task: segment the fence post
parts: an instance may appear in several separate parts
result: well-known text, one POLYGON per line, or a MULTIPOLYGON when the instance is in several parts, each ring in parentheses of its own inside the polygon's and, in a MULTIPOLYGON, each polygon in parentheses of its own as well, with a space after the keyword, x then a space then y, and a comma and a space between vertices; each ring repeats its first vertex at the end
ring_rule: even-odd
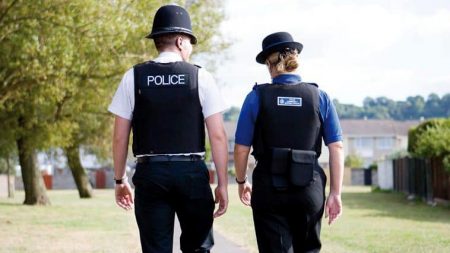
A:
POLYGON ((398 158, 392 160, 393 172, 393 187, 394 191, 399 191, 398 184, 398 158))
POLYGON ((432 204, 434 203, 433 199, 433 195, 432 176, 432 171, 430 159, 426 158, 428 159, 425 159, 426 183, 426 200, 428 204, 432 204))

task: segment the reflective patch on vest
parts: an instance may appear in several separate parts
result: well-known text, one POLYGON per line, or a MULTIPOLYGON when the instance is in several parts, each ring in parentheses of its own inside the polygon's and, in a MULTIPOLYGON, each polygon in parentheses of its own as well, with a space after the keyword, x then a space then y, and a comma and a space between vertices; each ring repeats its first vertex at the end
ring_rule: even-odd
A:
POLYGON ((175 86, 184 86, 189 84, 189 74, 160 74, 158 75, 147 75, 143 83, 145 85, 143 86, 152 87, 175 86))
POLYGON ((280 106, 292 106, 301 107, 302 105, 302 98, 300 97, 277 97, 277 105, 280 106))

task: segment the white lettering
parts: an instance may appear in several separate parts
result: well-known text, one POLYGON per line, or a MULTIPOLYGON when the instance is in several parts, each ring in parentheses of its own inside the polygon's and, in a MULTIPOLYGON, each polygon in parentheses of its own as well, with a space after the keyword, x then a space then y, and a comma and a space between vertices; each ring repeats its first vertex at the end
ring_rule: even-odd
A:
POLYGON ((151 85, 149 84, 153 82, 154 82, 154 76, 147 76, 147 86, 151 85))
POLYGON ((155 77, 155 84, 157 85, 161 85, 163 77, 162 79, 162 76, 159 75, 155 77))
POLYGON ((180 74, 178 75, 161 75, 151 76, 147 76, 147 86, 154 85, 160 86, 161 85, 185 85, 186 83, 186 74, 180 74))
POLYGON ((170 77, 170 82, 173 84, 178 84, 179 78, 177 75, 173 75, 171 76, 170 77), (174 77, 178 79, 175 81, 174 80, 173 81, 174 77))
POLYGON ((178 80, 179 80, 179 84, 184 85, 185 83, 185 75, 179 75, 178 80))
POLYGON ((162 76, 162 84, 165 85, 170 85, 170 83, 168 82, 166 82, 166 76, 162 76))

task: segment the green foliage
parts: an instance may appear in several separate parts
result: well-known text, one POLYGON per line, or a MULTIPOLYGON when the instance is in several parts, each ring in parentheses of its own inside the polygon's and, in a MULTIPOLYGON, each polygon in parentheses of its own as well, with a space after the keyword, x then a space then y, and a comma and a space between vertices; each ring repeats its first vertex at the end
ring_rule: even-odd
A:
MULTIPOLYGON (((0 158, 15 151, 15 140, 21 137, 31 138, 34 149, 44 150, 55 146, 64 147, 83 144, 92 152, 103 157, 109 156, 112 125, 112 116, 105 111, 124 72, 135 64, 155 57, 157 53, 153 46, 153 42, 145 38, 151 28, 154 13, 163 4, 171 3, 174 1, 132 1, 50 0, 22 1, 12 0, 0 2, 0 64, 0 130, 0 158)), ((223 17, 223 10, 221 1, 200 0, 190 4, 185 3, 193 1, 176 1, 181 5, 187 6, 193 19, 193 28, 200 41, 193 52, 198 53, 216 52, 212 45, 224 46, 220 43, 221 35, 216 32, 223 17)))
POLYGON ((15 175, 16 174, 14 166, 15 166, 17 162, 11 158, 10 157, 8 161, 5 157, 5 159, 0 159, 0 174, 7 174, 8 172, 8 162, 9 164, 9 172, 11 175, 15 175))
POLYGON ((392 153, 386 156, 388 157, 385 158, 392 160, 405 157, 409 157, 410 155, 407 150, 402 150, 404 149, 395 151, 392 153))
MULTIPOLYGON (((157 54, 152 42, 144 37, 150 30, 154 14, 161 5, 170 2, 153 0, 141 1, 115 0, 116 1, 68 0, 1 0, 0 6, 0 91, 0 158, 14 156, 16 142, 24 145, 18 145, 24 181, 28 185, 25 203, 32 203, 36 199, 46 199, 43 186, 38 183, 41 178, 32 158, 36 150, 47 150, 53 147, 70 148, 77 149, 81 146, 103 158, 109 157, 111 144, 112 117, 107 111, 107 107, 123 73, 137 63, 152 59, 157 54)), ((194 28, 199 38, 197 52, 211 52, 215 49, 212 39, 223 16, 221 12, 221 2, 201 0, 191 4, 186 4, 184 0, 177 3, 189 6, 194 22, 194 28)))
POLYGON ((361 107, 349 104, 342 104, 337 100, 333 100, 340 119, 360 119, 364 118, 373 119, 383 119, 406 120, 420 119, 422 117, 427 118, 446 117, 450 117, 450 94, 446 94, 441 98, 433 93, 429 95, 427 101, 421 96, 408 97, 405 101, 397 101, 384 97, 380 97, 376 98, 366 97, 363 102, 363 106, 361 107))
POLYGON ((360 168, 363 166, 364 162, 362 158, 358 155, 354 154, 349 154, 351 155, 347 155, 345 159, 345 166, 351 168, 360 168))
POLYGON ((424 122, 416 127, 409 131, 408 150, 413 156, 424 158, 433 158, 435 157, 443 159, 444 166, 446 170, 450 172, 450 118, 445 119, 435 119, 424 122))
POLYGON ((378 169, 378 165, 375 163, 371 163, 373 164, 369 165, 368 169, 373 170, 377 170, 378 169))

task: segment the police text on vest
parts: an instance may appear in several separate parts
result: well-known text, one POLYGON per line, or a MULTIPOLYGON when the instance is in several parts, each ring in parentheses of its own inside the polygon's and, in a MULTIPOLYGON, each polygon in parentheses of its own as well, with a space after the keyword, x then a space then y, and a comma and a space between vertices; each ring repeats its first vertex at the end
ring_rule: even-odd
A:
POLYGON ((185 85, 187 84, 186 79, 187 81, 186 74, 161 74, 163 75, 147 76, 147 86, 152 86, 157 85, 155 86, 166 85, 185 85))

